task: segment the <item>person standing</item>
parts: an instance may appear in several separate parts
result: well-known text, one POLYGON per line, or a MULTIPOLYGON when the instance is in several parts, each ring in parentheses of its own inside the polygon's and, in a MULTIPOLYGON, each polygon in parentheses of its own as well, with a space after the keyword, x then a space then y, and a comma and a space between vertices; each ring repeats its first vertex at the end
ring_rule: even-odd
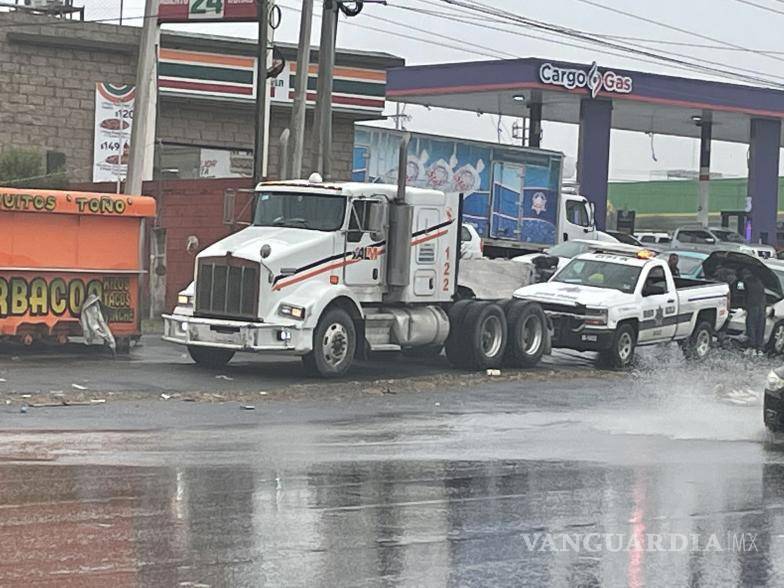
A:
POLYGON ((749 270, 744 268, 741 273, 740 277, 744 285, 745 295, 746 323, 746 332, 749 342, 750 349, 760 353, 764 350, 765 318, 766 303, 765 288, 761 280, 753 273, 749 270))
POLYGON ((676 253, 671 253, 668 258, 668 266, 673 277, 680 277, 680 272, 678 266, 679 261, 679 257, 676 253))

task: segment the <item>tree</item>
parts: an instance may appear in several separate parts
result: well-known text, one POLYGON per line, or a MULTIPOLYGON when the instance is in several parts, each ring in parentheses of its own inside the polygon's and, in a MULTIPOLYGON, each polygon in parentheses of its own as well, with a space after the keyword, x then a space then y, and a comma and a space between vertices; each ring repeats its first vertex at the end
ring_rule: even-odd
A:
POLYGON ((67 186, 67 177, 64 169, 56 170, 51 173, 46 173, 42 155, 38 150, 21 148, 8 148, 0 153, 0 185, 7 187, 24 188, 61 188, 67 186))

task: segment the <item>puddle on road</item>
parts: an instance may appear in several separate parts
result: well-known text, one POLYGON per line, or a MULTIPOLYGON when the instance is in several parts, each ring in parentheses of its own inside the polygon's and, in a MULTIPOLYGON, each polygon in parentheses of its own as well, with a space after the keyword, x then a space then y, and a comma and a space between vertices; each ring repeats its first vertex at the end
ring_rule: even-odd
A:
POLYGON ((586 417, 593 426, 615 433, 646 435, 660 435, 675 439, 691 440, 763 442, 768 438, 763 424, 762 401, 766 377, 771 368, 780 366, 780 361, 767 358, 751 359, 734 353, 718 351, 703 363, 686 362, 677 346, 649 350, 645 350, 625 386, 629 388, 629 395, 622 406, 614 406, 619 410, 611 412, 598 411, 586 417))
POLYGON ((360 461, 340 463, 317 461, 303 468, 276 469, 258 465, 176 467, 0 465, 0 551, 0 586, 26 586, 36 582, 53 585, 183 586, 240 586, 493 585, 625 585, 630 573, 647 585, 762 585, 784 572, 784 562, 774 534, 784 499, 784 465, 743 464, 719 477, 711 464, 649 468, 548 461, 360 461), (629 537, 641 533, 724 533, 728 530, 758 534, 755 552, 711 553, 650 553, 637 549, 557 552, 532 549, 529 543, 542 533, 565 534, 609 533, 629 537))

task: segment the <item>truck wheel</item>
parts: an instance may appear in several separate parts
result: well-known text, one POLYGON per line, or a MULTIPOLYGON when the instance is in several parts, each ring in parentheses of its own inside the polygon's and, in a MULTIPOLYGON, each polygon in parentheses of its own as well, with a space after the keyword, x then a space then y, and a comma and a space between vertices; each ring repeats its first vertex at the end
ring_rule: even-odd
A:
POLYGON ((235 351, 225 349, 196 346, 188 346, 187 348, 190 356, 196 364, 210 368, 219 368, 225 366, 234 357, 235 351))
POLYGON ((780 355, 784 354, 784 320, 774 325, 768 345, 768 351, 773 355, 780 355))
POLYGON ((546 346, 547 328, 546 319, 540 305, 518 301, 514 301, 508 308, 507 316, 508 328, 508 339, 504 362, 511 367, 526 368, 536 366, 543 356, 546 346))
POLYGON ((325 378, 337 378, 346 373, 352 364, 356 349, 357 341, 356 328, 353 321, 347 312, 339 308, 333 308, 325 313, 320 319, 314 332, 313 339, 313 351, 302 358, 305 367, 325 378))
POLYGON ((497 304, 485 302, 475 302, 469 307, 460 330, 465 348, 466 359, 464 367, 468 369, 477 370, 501 367, 506 349, 507 333, 507 321, 502 309, 497 304))
POLYGON ((700 361, 706 358, 710 352, 713 340, 713 330, 711 324, 706 321, 700 321, 697 325, 694 331, 687 341, 683 345, 682 349, 685 357, 690 360, 696 361, 700 361))
POLYGON ((450 326, 450 331, 445 346, 446 355, 448 360, 453 367, 460 368, 464 368, 467 360, 467 343, 462 336, 462 325, 466 314, 470 306, 476 302, 472 300, 466 299, 454 303, 450 308, 448 314, 450 326))
POLYGON ((600 354, 600 362, 603 364, 615 369, 623 369, 631 365, 634 359, 637 335, 636 331, 632 325, 628 324, 622 324, 616 330, 611 347, 600 354))

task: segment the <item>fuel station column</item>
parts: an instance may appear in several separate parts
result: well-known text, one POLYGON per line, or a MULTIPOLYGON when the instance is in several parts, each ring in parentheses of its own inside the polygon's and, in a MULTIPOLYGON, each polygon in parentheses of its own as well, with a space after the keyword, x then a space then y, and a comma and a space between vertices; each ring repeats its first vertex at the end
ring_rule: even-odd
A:
POLYGON ((778 206, 778 177, 780 153, 781 120, 754 118, 751 122, 748 193, 751 198, 752 212, 751 210, 752 241, 776 245, 776 230, 778 206))
POLYGON ((581 100, 580 109, 580 125, 577 170, 580 193, 595 204, 597 229, 605 230, 607 205, 610 143, 610 136, 613 105, 612 101, 596 99, 588 97, 581 100))

